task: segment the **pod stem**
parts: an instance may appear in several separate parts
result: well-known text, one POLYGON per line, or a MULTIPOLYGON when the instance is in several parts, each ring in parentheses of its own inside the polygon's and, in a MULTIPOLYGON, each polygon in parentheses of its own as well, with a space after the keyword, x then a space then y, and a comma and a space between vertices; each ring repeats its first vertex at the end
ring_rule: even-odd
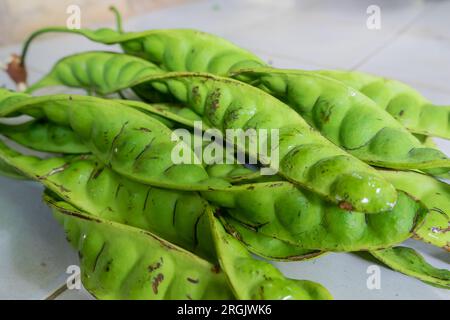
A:
POLYGON ((120 13, 118 9, 114 6, 110 6, 109 9, 114 13, 116 20, 116 28, 119 33, 123 33, 122 22, 122 18, 120 13))
POLYGON ((77 30, 72 30, 65 27, 60 27, 56 26, 54 27, 50 27, 41 29, 34 32, 28 37, 24 44, 21 55, 21 63, 20 61, 21 66, 25 66, 25 59, 31 43, 35 38, 42 34, 50 32, 57 32, 72 33, 76 33, 77 30))

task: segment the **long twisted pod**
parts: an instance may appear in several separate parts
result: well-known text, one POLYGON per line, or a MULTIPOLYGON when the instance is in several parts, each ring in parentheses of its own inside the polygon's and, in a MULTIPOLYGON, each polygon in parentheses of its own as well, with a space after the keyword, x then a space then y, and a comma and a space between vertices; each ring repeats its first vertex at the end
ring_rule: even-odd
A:
POLYGON ((438 269, 427 263, 423 257, 413 249, 406 247, 398 246, 400 247, 396 247, 375 251, 371 251, 371 254, 376 258, 394 270, 416 278, 430 284, 445 287, 446 289, 450 289, 450 271, 445 269, 438 269))
POLYGON ((324 287, 317 283, 311 281, 286 279, 281 272, 268 262, 254 259, 242 244, 236 239, 226 232, 224 228, 217 218, 214 217, 212 212, 209 212, 212 232, 220 264, 226 275, 230 283, 231 287, 237 298, 246 300, 250 299, 291 300, 328 300, 333 298, 324 287))
MULTIPOLYGON (((30 92, 40 88, 55 85, 62 85, 70 87, 79 87, 89 90, 94 90, 100 94, 104 94, 115 91, 127 86, 131 79, 139 79, 139 77, 158 72, 158 70, 153 64, 141 59, 126 55, 122 55, 109 52, 87 52, 66 57, 57 62, 49 74, 31 86, 28 90, 30 92), (112 80, 105 76, 109 74, 113 74, 112 80), (127 75, 123 77, 117 76, 123 74, 127 75)), ((185 118, 198 121, 202 120, 194 113, 185 108, 169 108, 149 105, 147 108, 149 112, 155 113, 181 123, 185 123, 185 118)), ((419 141, 423 144, 430 148, 436 148, 425 136, 421 136, 419 141)), ((144 92, 150 91, 151 87, 144 83, 135 87, 144 92)), ((138 107, 142 107, 142 103, 129 101, 129 105, 138 107)), ((312 80, 325 80, 320 77, 312 77, 312 80)), ((379 154, 379 150, 374 150, 375 155, 385 157, 379 154)), ((373 104, 368 104, 369 111, 373 108, 373 104)), ((392 124, 391 118, 386 121, 392 124)), ((378 113, 375 112, 374 117, 379 116, 378 113)), ((332 81, 331 86, 336 85, 332 81)), ((395 128, 399 129, 398 124, 395 128)), ((324 85, 330 85, 328 82, 324 85)))
MULTIPOLYGON (((259 137, 259 145, 270 145, 272 129, 279 133, 279 146, 276 142, 272 145, 280 153, 280 174, 286 178, 321 194, 330 200, 338 203, 347 208, 372 213, 390 210, 396 201, 396 193, 393 187, 384 181, 376 171, 338 148, 315 131, 294 111, 276 99, 255 88, 237 81, 203 74, 183 73, 172 73, 145 77, 130 83, 119 81, 112 86, 106 84, 100 89, 104 94, 137 85, 151 86, 163 94, 170 95, 199 114, 207 125, 220 129, 224 135, 227 129, 254 129, 259 132, 268 131, 266 137, 259 137)), ((65 59, 63 64, 71 64, 70 70, 77 68, 77 74, 87 70, 81 54, 72 59, 65 59)), ((79 87, 86 87, 86 81, 94 77, 85 75, 79 87)), ((278 160, 268 164, 273 169, 278 170, 278 160)), ((255 156, 259 157, 263 156, 259 150, 255 156)))
MULTIPOLYGON (((184 73, 150 77, 139 81, 151 83, 156 89, 164 93, 169 93, 201 115, 205 122, 225 133, 227 129, 254 129, 258 132, 267 131, 268 137, 258 137, 260 142, 264 142, 269 145, 272 136, 270 130, 279 130, 279 144, 274 143, 278 148, 280 160, 279 174, 287 179, 318 192, 332 201, 339 203, 344 207, 371 213, 375 213, 392 208, 396 198, 394 189, 383 181, 375 170, 347 154, 324 138, 306 124, 306 122, 288 107, 272 97, 256 89, 236 81, 210 76, 184 73)), ((268 164, 273 167, 274 163, 268 164)))
POLYGON ((365 73, 353 71, 321 70, 319 73, 331 78, 336 79, 358 90, 376 102, 378 106, 384 109, 399 121, 403 125, 412 132, 420 134, 433 136, 450 139, 450 106, 442 106, 434 105, 414 89, 405 84, 398 81, 365 73))
MULTIPOLYGON (((143 116, 142 112, 113 101, 92 97, 69 95, 55 95, 53 96, 30 97, 15 104, 8 103, 5 107, 0 102, 0 117, 16 112, 25 112, 35 116, 44 117, 57 124, 70 127, 82 140, 89 149, 93 153, 105 164, 109 165, 116 171, 132 179, 155 186, 193 190, 204 190, 218 186, 223 187, 229 185, 224 181, 217 179, 209 179, 208 175, 192 151, 191 164, 174 164, 171 157, 175 146, 184 145, 182 141, 173 141, 171 130, 155 119, 143 116)), ((8 95, 8 91, 0 91, 0 95, 8 95)))
POLYGON ((77 154, 86 153, 90 151, 81 140, 71 129, 48 122, 32 120, 25 123, 14 125, 0 124, 0 133, 17 143, 21 144, 31 149, 46 152, 66 153, 67 154, 73 153, 77 154))
POLYGON ((225 221, 239 233, 246 228, 258 233, 278 239, 302 248, 329 251, 347 251, 374 250, 388 247, 402 242, 412 236, 414 231, 420 226, 427 212, 426 208, 403 192, 399 192, 399 199, 392 211, 376 214, 367 214, 356 212, 348 212, 331 203, 325 201, 314 193, 297 188, 289 182, 268 182, 235 186, 225 191, 208 191, 202 192, 202 196, 215 205, 225 208, 230 217, 224 215, 225 221))
POLYGON ((44 199, 54 211, 54 215, 63 225, 69 241, 79 252, 82 275, 82 282, 86 289, 96 297, 102 299, 233 299, 223 273, 213 265, 151 233, 147 231, 111 221, 101 217, 95 217, 85 213, 64 202, 63 203, 45 195, 44 199))
POLYGON ((215 257, 211 243, 208 219, 205 214, 208 204, 197 193, 163 189, 141 184, 128 179, 118 174, 91 156, 81 156, 69 158, 59 157, 44 159, 20 154, 0 142, 0 159, 14 169, 28 177, 37 181, 66 201, 88 213, 94 216, 140 228, 155 233, 165 239, 213 261, 215 257))
POLYGON ((419 229, 415 230, 415 237, 434 245, 450 251, 450 186, 447 184, 420 173, 399 171, 394 171, 382 170, 382 174, 399 190, 405 191, 421 201, 430 211, 426 218, 424 223, 419 229))
POLYGON ((242 70, 233 74, 237 77, 244 75, 251 84, 281 99, 295 110, 312 126, 321 132, 326 138, 358 158, 376 166, 400 169, 437 169, 433 173, 444 174, 450 171, 450 160, 439 150, 432 148, 424 147, 422 143, 385 111, 380 108, 370 99, 356 90, 340 82, 318 74, 313 71, 281 70, 277 69, 262 68, 251 70, 242 70))
POLYGON ((30 43, 36 36, 50 32, 61 32, 81 35, 93 41, 109 45, 114 44, 120 44, 125 53, 138 56, 154 63, 164 69, 170 71, 181 71, 179 70, 209 72, 215 74, 224 75, 233 70, 261 66, 266 64, 252 53, 238 47, 226 40, 216 36, 196 30, 184 29, 152 30, 141 32, 128 32, 124 33, 106 28, 96 30, 82 29, 70 29, 63 27, 49 27, 34 31, 26 41, 22 53, 22 60, 24 64, 30 43))
MULTIPOLYGON (((25 156, 13 151, 0 142, 0 161, 16 172, 24 172, 27 176, 37 180, 65 200, 82 209, 94 215, 98 215, 116 221, 152 231, 168 240, 209 259, 215 257, 211 249, 209 231, 204 228, 204 204, 194 195, 189 196, 185 193, 149 187, 129 180, 116 174, 109 168, 99 163, 91 156, 86 156, 75 158, 55 158, 42 160, 36 157, 25 156), (161 201, 165 201, 165 205, 161 206, 161 201), (126 211, 128 215, 120 215, 126 211)), ((252 252, 270 259, 293 261, 317 257, 322 252, 316 252, 295 246, 274 238, 249 231, 240 233, 239 238, 252 252)))

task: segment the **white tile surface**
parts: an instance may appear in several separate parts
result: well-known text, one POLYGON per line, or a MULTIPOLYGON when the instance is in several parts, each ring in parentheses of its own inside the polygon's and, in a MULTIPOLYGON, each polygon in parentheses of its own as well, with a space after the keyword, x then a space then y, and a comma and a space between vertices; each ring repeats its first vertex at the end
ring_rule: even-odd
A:
POLYGON ((345 0, 346 1, 317 1, 309 7, 294 7, 287 11, 256 23, 236 33, 232 30, 226 33, 227 37, 240 45, 273 55, 297 59, 327 67, 351 68, 358 64, 373 52, 383 46, 418 15, 423 9, 423 4, 419 1, 377 1, 382 10, 382 30, 370 30, 366 27, 367 7, 374 1, 367 1, 345 0))
POLYGON ((75 289, 71 290, 66 290, 58 296, 55 300, 94 300, 94 297, 87 292, 83 287, 82 289, 78 290, 75 289))
POLYGON ((394 41, 366 63, 359 68, 362 70, 382 74, 388 77, 394 77, 400 80, 413 84, 450 93, 450 40, 448 16, 450 8, 450 2, 446 1, 439 2, 435 1, 429 3, 426 9, 410 27, 394 41))
MULTIPOLYGON (((433 287, 413 278, 404 275, 394 271, 375 262, 356 254, 344 253, 332 253, 315 260, 297 263, 274 263, 286 276, 299 279, 306 279, 318 282, 325 286, 336 299, 443 299, 450 300, 450 291, 433 287), (376 289, 369 290, 367 287, 367 280, 369 276, 366 269, 373 264, 380 267, 381 284, 380 290, 376 289)), ((406 245, 412 247, 419 249, 426 259, 430 263, 436 267, 447 268, 450 262, 448 253, 440 249, 425 245, 413 240, 407 240, 406 245)))
POLYGON ((0 177, 0 201, 1 205, 0 216, 0 299, 42 299, 59 287, 66 277, 65 273, 66 267, 77 262, 77 257, 75 253, 67 242, 63 230, 53 218, 50 211, 41 199, 42 188, 37 184, 30 182, 17 181, 0 177))

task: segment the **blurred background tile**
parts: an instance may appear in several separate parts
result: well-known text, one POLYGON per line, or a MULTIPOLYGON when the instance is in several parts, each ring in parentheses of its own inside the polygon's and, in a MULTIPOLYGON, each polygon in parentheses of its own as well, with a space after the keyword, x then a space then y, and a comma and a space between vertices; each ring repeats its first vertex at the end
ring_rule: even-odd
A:
POLYGON ((67 277, 65 273, 67 266, 78 263, 78 256, 66 240, 64 232, 61 227, 54 219, 49 209, 41 200, 42 187, 32 182, 18 181, 0 177, 0 283, 0 299, 44 299, 50 293, 56 290, 67 277))

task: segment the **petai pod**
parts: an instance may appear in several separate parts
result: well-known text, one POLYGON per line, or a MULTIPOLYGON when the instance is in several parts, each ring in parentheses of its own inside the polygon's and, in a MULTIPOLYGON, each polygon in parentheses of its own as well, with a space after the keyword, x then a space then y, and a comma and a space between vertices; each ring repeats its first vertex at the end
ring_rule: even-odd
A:
POLYGON ((127 83, 143 76, 154 74, 156 72, 161 72, 161 69, 156 66, 152 63, 134 56, 111 52, 93 51, 95 52, 85 52, 69 56, 59 60, 48 74, 38 82, 27 88, 27 92, 32 92, 46 87, 63 85, 69 87, 80 87, 99 94, 105 95, 104 88, 113 87, 122 81, 127 83))
POLYGON ((27 180, 27 177, 22 174, 22 173, 12 166, 10 165, 1 158, 0 159, 0 175, 6 177, 19 180, 27 180))
MULTIPOLYGON (((394 206, 397 196, 395 189, 380 176, 374 169, 343 151, 327 140, 307 124, 295 111, 271 96, 257 89, 238 81, 204 74, 186 73, 168 73, 144 77, 129 83, 121 82, 114 86, 105 85, 102 91, 108 93, 144 84, 151 86, 162 94, 169 95, 201 116, 204 124, 219 129, 224 135, 228 129, 237 129, 244 130, 253 129, 258 132, 266 131, 268 135, 259 138, 258 144, 270 146, 274 130, 280 139, 271 145, 279 153, 280 162, 264 159, 271 169, 279 172, 281 176, 301 185, 311 189, 345 208, 371 213, 376 213, 389 210, 394 206)), ((263 155, 260 151, 252 155, 262 160, 263 155)))
POLYGON ((411 248, 399 246, 391 248, 380 250, 370 252, 374 257, 394 270, 416 278, 430 284, 440 286, 450 290, 450 271, 445 269, 438 269, 427 263, 423 257, 413 249, 411 248))
POLYGON ((398 81, 365 73, 353 71, 327 70, 321 70, 319 73, 331 78, 336 79, 358 90, 376 102, 378 106, 384 109, 394 117, 404 126, 412 132, 429 136, 433 136, 450 139, 450 106, 442 106, 434 105, 414 89, 405 84, 398 81))
POLYGON ((400 169, 440 169, 433 174, 444 174, 450 171, 450 160, 440 151, 434 148, 426 147, 388 113, 377 106, 375 102, 356 90, 336 80, 320 75, 313 71, 287 70, 264 68, 249 70, 242 70, 232 74, 236 77, 244 75, 248 78, 249 83, 277 97, 286 103, 299 113, 309 124, 321 132, 326 138, 358 158, 370 164, 382 167, 400 169))
POLYGON ((424 241, 450 251, 450 186, 447 184, 426 175, 414 172, 383 170, 381 173, 399 190, 406 192, 422 202, 430 212, 426 217, 423 225, 415 231, 415 236, 424 241))
MULTIPOLYGON (((208 204, 195 193, 157 188, 135 182, 119 175, 95 159, 95 157, 86 155, 74 157, 40 159, 36 157, 23 155, 9 148, 0 141, 0 163, 6 168, 2 173, 6 176, 11 176, 10 172, 15 174, 14 177, 28 177, 36 180, 63 199, 94 216, 99 216, 110 220, 148 230, 211 261, 215 261, 215 254, 211 245, 211 237, 205 211, 208 204)), ((252 234, 250 230, 246 235, 245 240, 246 246, 256 249, 261 256, 285 260, 298 260, 316 257, 321 252, 313 252, 258 234, 252 234)))
POLYGON ((254 259, 242 244, 236 239, 226 232, 219 220, 210 211, 211 227, 219 262, 229 281, 231 287, 237 298, 247 300, 251 299, 266 300, 328 300, 333 299, 331 295, 324 287, 317 283, 310 281, 286 279, 281 272, 268 262, 254 259))
POLYGON ((266 65, 263 61, 251 53, 222 38, 196 30, 184 29, 151 30, 140 32, 128 32, 124 33, 105 28, 95 30, 83 29, 71 29, 63 27, 49 27, 34 31, 26 41, 22 53, 22 61, 25 62, 29 46, 35 37, 48 32, 61 32, 81 35, 93 41, 109 45, 120 44, 125 53, 143 58, 169 71, 196 71, 207 72, 220 75, 225 75, 231 71, 246 68, 256 67, 266 65))
POLYGON ((56 125, 50 122, 32 120, 25 123, 14 125, 0 124, 0 133, 13 141, 31 149, 38 151, 60 153, 73 154, 89 153, 89 149, 84 144, 78 136, 68 127, 56 125))
POLYGON ((45 159, 20 154, 0 142, 0 160, 26 176, 39 182, 59 197, 93 216, 128 225, 152 232, 163 238, 198 254, 211 261, 215 261, 215 256, 211 241, 208 218, 205 213, 208 205, 197 193, 157 188, 132 181, 120 175, 101 163, 92 156, 65 157, 56 157, 45 159))
POLYGON ((228 219, 233 219, 225 214, 220 219, 227 232, 244 244, 248 251, 265 259, 275 261, 300 261, 318 258, 327 252, 305 249, 301 247, 276 238, 271 236, 264 235, 248 228, 243 227, 239 224, 232 225, 228 223, 228 219))
POLYGON ((256 233, 275 238, 305 249, 327 251, 349 251, 374 250, 388 247, 402 242, 412 236, 414 231, 420 226, 427 212, 426 208, 403 192, 399 192, 399 197, 396 205, 391 211, 377 214, 368 214, 346 211, 307 190, 301 190, 287 181, 248 184, 234 186, 226 191, 208 191, 202 192, 202 196, 213 204, 226 210, 225 221, 233 228, 240 232, 246 228, 256 233))
MULTIPOLYGON (((279 169, 277 161, 269 162, 271 169, 275 166, 281 176, 316 192, 348 209, 353 209, 373 213, 389 210, 394 206, 396 199, 395 189, 388 183, 372 168, 341 150, 324 138, 308 125, 298 114, 276 99, 252 87, 237 81, 203 74, 181 73, 174 73, 141 79, 139 83, 149 82, 160 92, 173 95, 179 101, 201 115, 204 122, 225 134, 228 129, 254 130, 258 132, 267 131, 266 137, 259 137, 259 143, 270 145, 272 131, 275 130, 279 135, 279 140, 272 144, 279 152, 279 169)), ((261 159, 261 149, 257 155, 261 159)))
MULTIPOLYGON (((172 160, 172 152, 176 146, 184 145, 183 141, 174 141, 171 130, 155 119, 143 116, 141 112, 125 105, 112 101, 93 97, 70 95, 54 95, 52 96, 31 97, 16 104, 0 105, 0 116, 6 116, 12 113, 21 112, 43 117, 56 124, 70 127, 81 139, 88 149, 100 159, 103 163, 111 166, 113 170, 132 179, 151 185, 162 187, 191 190, 205 190, 215 187, 225 187, 229 184, 219 179, 209 179, 207 172, 201 165, 194 152, 191 152, 192 159, 189 164, 184 163, 176 164, 172 160)), ((0 91, 0 96, 8 92, 0 91)))
POLYGON ((44 199, 54 211, 54 215, 64 227, 69 241, 79 251, 82 281, 85 288, 96 297, 102 299, 232 299, 234 295, 230 291, 224 275, 217 267, 147 231, 108 220, 104 218, 92 216, 75 208, 68 203, 55 200, 47 195, 44 199))

